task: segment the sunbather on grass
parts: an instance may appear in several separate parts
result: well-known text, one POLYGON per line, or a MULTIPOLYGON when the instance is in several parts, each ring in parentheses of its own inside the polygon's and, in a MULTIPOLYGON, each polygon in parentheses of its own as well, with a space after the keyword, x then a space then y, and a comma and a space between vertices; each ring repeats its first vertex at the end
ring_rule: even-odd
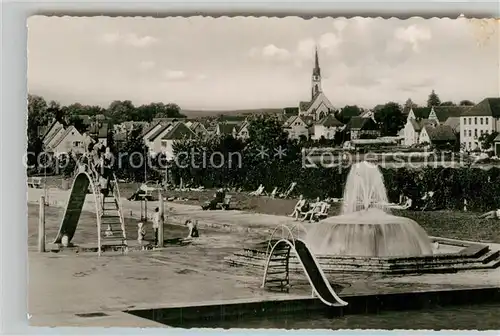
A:
POLYGON ((484 219, 500 219, 500 209, 496 209, 498 210, 494 210, 484 213, 483 215, 479 216, 479 218, 484 219))

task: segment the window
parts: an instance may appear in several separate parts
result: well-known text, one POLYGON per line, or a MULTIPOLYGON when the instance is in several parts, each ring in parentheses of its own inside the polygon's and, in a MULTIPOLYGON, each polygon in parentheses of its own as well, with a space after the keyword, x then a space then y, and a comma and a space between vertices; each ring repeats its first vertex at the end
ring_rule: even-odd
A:
POLYGON ((478 130, 476 129, 474 129, 474 136, 477 137, 478 135, 478 130))
POLYGON ((472 131, 470 129, 468 130, 469 136, 470 138, 472 135, 472 131))
POLYGON ((464 125, 468 124, 467 123, 467 118, 462 119, 464 120, 464 125))
POLYGON ((487 126, 489 122, 489 118, 485 118, 485 123, 487 126))
POLYGON ((477 125, 477 117, 475 117, 474 120, 474 124, 477 125))
POLYGON ((481 116, 480 121, 481 126, 483 123, 483 118, 481 116))
POLYGON ((464 130, 464 137, 468 136, 467 135, 467 130, 464 130))
MULTIPOLYGON (((480 135, 482 136, 484 131, 485 130, 480 130, 480 135)), ((481 120, 482 120, 482 119, 481 118, 481 120)))
POLYGON ((469 125, 473 124, 472 123, 472 118, 469 118, 469 125))

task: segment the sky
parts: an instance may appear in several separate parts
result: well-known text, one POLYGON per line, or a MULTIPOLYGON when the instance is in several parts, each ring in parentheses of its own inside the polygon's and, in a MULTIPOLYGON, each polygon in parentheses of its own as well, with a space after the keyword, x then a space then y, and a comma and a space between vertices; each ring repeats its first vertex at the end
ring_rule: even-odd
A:
POLYGON ((443 101, 473 100, 477 102, 486 97, 499 96, 499 21, 456 19, 420 19, 323 18, 306 20, 297 17, 277 18, 179 17, 165 18, 53 17, 36 16, 28 18, 28 92, 65 104, 76 103, 107 106, 112 100, 130 100, 136 105, 153 102, 176 103, 183 109, 217 110, 289 107, 310 99, 314 49, 318 48, 323 91, 335 107, 355 104, 367 108, 390 101, 404 103, 409 97, 418 104, 424 104, 431 90, 435 90, 443 101))

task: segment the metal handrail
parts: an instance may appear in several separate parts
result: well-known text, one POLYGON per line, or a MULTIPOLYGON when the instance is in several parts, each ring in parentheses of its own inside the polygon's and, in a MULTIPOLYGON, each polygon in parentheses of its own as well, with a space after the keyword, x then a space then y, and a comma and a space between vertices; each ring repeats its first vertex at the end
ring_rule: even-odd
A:
POLYGON ((282 234, 281 239, 289 237, 292 239, 290 239, 293 245, 295 240, 293 234, 289 227, 284 224, 279 224, 274 230, 271 235, 268 241, 268 243, 266 251, 266 259, 269 255, 270 249, 272 249, 272 245, 271 243, 274 236, 277 231, 281 228, 282 230, 282 234), (287 232, 288 230, 289 236, 285 237, 283 237, 285 232, 285 228, 287 232))
POLYGON ((116 177, 116 175, 113 171, 113 184, 114 182, 113 190, 113 194, 117 203, 119 211, 121 226, 122 231, 124 240, 126 241, 126 237, 125 224, 123 213, 123 208, 121 202, 121 198, 119 190, 118 181, 116 177))

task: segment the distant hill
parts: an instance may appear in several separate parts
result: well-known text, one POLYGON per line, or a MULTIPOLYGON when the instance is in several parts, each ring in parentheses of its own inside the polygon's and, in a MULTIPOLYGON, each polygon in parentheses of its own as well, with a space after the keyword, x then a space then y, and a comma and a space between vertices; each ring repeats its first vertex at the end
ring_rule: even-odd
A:
POLYGON ((262 108, 260 109, 256 109, 234 110, 182 110, 181 113, 185 115, 189 118, 195 118, 213 116, 222 115, 220 114, 227 115, 242 115, 261 114, 268 113, 273 114, 280 113, 284 110, 281 108, 262 108))

